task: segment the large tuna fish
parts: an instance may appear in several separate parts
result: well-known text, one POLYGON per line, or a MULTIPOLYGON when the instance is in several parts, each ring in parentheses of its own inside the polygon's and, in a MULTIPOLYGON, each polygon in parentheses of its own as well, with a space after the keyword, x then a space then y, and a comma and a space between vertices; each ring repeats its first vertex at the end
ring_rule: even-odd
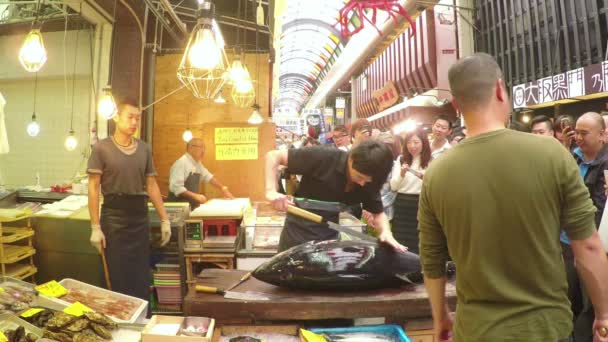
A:
POLYGON ((294 247, 276 255, 253 271, 253 276, 259 280, 279 286, 298 289, 325 290, 365 290, 398 286, 404 283, 394 275, 406 276, 412 273, 420 273, 421 267, 418 255, 409 252, 401 253, 386 245, 358 240, 356 241, 336 241, 310 242, 294 247))

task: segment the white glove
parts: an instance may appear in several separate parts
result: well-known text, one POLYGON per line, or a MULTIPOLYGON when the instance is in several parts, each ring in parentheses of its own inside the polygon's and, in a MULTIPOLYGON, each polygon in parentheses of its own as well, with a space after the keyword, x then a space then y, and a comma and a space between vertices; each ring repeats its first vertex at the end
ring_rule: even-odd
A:
POLYGON ((171 228, 170 221, 168 220, 164 220, 162 221, 161 222, 161 247, 166 245, 170 240, 171 236, 171 228))
POLYGON ((99 224, 92 224, 92 229, 91 233, 90 240, 91 245, 97 249, 100 254, 102 253, 102 249, 106 249, 106 243, 105 236, 103 233, 99 224))

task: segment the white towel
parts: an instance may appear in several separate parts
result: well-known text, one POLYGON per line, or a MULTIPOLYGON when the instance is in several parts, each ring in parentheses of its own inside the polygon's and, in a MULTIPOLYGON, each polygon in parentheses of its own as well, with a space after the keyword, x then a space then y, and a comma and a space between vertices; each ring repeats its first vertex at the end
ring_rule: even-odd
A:
POLYGON ((9 153, 10 148, 9 147, 6 125, 5 121, 4 106, 6 105, 6 101, 1 92, 0 95, 0 154, 5 154, 9 153))

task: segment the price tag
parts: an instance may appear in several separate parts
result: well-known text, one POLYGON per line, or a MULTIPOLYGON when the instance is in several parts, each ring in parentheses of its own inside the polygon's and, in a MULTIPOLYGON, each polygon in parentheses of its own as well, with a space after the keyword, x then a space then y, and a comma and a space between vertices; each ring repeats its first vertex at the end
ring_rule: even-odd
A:
POLYGON ((9 341, 7 337, 3 334, 5 333, 0 332, 0 342, 7 342, 9 341))
POLYGON ((35 287, 35 289, 43 295, 49 297, 57 298, 66 295, 69 291, 66 289, 60 284, 54 280, 35 287))
POLYGON ((0 293, 4 293, 5 291, 1 286, 0 289, 0 293))
POLYGON ((20 314, 21 317, 26 318, 31 317, 35 315, 40 312, 44 311, 44 309, 40 308, 31 308, 26 311, 20 314))
POLYGON ((93 310, 84 305, 79 302, 75 302, 75 303, 65 308, 63 311, 65 313, 79 317, 83 315, 85 311, 86 312, 89 312, 93 311, 93 310))

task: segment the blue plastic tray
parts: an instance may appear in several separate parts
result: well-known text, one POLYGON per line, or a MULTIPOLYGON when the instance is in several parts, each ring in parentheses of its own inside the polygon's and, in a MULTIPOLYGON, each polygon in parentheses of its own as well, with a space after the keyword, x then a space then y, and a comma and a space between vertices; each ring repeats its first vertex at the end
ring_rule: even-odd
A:
POLYGON ((395 335, 399 338, 398 341, 401 342, 411 342, 409 338, 406 336, 405 332, 402 327, 397 325, 391 324, 385 325, 374 325, 360 326, 344 328, 319 328, 307 329, 315 333, 331 333, 335 334, 354 333, 364 332, 373 333, 383 334, 388 335, 395 335))

